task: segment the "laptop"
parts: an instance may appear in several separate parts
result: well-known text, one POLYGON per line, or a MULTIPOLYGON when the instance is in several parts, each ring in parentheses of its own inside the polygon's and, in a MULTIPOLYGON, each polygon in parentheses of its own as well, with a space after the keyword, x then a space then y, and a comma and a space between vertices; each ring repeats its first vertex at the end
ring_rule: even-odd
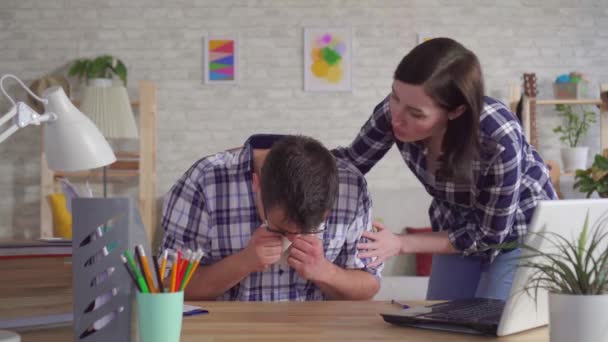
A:
MULTIPOLYGON (((380 314, 386 322, 396 325, 428 329, 498 336, 503 336, 546 325, 548 321, 548 300, 547 292, 539 289, 536 299, 523 289, 534 270, 522 267, 516 270, 510 295, 506 301, 491 299, 476 298, 463 300, 454 300, 426 306, 413 307, 380 314)), ((541 201, 534 212, 528 232, 554 232, 571 240, 578 237, 582 229, 587 213, 589 213, 589 225, 590 229, 602 217, 608 215, 608 199, 581 199, 571 200, 541 201)), ((525 243, 542 251, 555 251, 555 247, 535 234, 528 234, 525 239, 525 243)))

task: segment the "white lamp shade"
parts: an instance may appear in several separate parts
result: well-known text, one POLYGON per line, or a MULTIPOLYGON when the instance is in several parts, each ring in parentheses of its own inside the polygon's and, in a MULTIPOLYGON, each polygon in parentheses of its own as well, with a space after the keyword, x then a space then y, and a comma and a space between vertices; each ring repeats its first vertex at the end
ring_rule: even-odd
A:
POLYGON ((48 122, 45 126, 44 143, 47 160, 50 169, 58 171, 76 171, 96 168, 108 165, 117 160, 107 141, 92 121, 76 108, 66 95, 61 87, 56 86, 47 89, 42 96, 49 101, 45 106, 45 111, 54 113, 58 116, 56 120, 48 122))
POLYGON ((106 138, 137 138, 138 134, 134 116, 128 96, 127 90, 124 86, 112 85, 111 80, 101 79, 94 79, 90 81, 90 85, 86 87, 82 98, 81 109, 95 124, 106 138))

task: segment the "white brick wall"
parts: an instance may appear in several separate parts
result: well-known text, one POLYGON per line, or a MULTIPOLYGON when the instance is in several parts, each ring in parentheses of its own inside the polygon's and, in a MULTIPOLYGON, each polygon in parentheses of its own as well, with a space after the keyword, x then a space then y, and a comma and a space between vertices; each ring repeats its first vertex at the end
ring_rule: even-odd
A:
MULTIPOLYGON (((288 0, 211 1, 203 0, 0 0, 0 74, 11 72, 29 81, 55 70, 64 70, 73 58, 108 53, 121 57, 129 68, 130 89, 133 94, 138 80, 146 78, 157 82, 159 87, 158 152, 158 194, 162 194, 199 157, 242 143, 250 134, 258 132, 295 132, 315 136, 330 146, 349 143, 377 103, 389 90, 392 73, 400 59, 415 43, 417 30, 454 37, 478 53, 484 68, 488 93, 501 98, 507 98, 509 84, 518 82, 522 71, 535 71, 539 76, 546 97, 550 81, 560 73, 578 69, 588 75, 594 86, 600 80, 608 81, 608 1, 508 0, 288 0), (302 89, 302 28, 309 25, 352 25, 354 29, 353 92, 336 94, 305 93, 302 89), (241 83, 234 86, 209 86, 202 84, 202 37, 208 34, 237 34, 240 38, 241 83)), ((0 146, 0 237, 36 236, 38 216, 39 129, 29 128, 20 132, 0 146)), ((373 189, 416 187, 416 182, 393 152, 369 174, 368 179, 373 189)), ((3 113, 8 108, 3 98, 0 109, 3 113)))

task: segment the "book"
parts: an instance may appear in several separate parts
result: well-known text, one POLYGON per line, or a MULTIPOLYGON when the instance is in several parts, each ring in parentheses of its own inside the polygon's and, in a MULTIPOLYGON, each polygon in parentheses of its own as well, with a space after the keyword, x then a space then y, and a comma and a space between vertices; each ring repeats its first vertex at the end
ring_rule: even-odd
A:
POLYGON ((29 257, 62 256, 72 256, 72 240, 0 240, 0 258, 29 257))

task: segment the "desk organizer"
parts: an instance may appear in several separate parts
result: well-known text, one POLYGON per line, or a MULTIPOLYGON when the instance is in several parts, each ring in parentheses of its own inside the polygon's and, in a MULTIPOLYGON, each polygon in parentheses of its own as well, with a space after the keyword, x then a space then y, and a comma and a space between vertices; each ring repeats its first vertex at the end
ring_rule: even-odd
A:
POLYGON ((142 244, 147 255, 151 255, 145 231, 137 207, 131 198, 79 198, 72 201, 73 228, 73 270, 72 279, 73 285, 74 341, 96 342, 100 341, 127 342, 131 340, 132 309, 135 293, 135 289, 120 257, 127 250, 132 250, 136 244, 142 244))

